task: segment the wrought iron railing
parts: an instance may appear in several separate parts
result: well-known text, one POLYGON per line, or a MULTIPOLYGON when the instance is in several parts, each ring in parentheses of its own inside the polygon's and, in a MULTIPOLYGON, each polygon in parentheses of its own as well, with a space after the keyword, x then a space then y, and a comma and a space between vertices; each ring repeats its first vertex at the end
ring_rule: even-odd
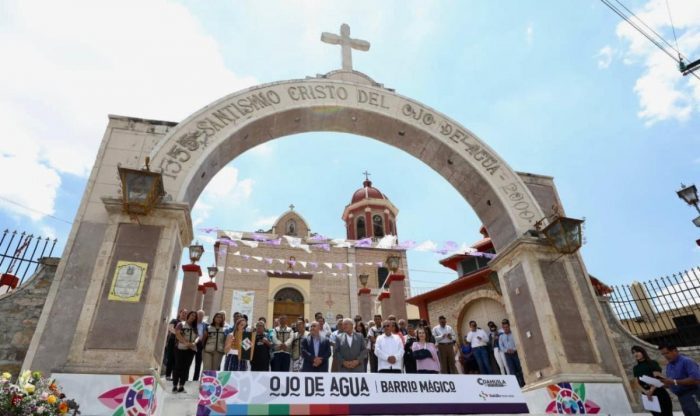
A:
POLYGON ((656 345, 667 344, 673 344, 677 346, 695 346, 700 345, 700 266, 680 273, 641 283, 635 282, 629 285, 612 286, 613 291, 608 295, 610 304, 620 321, 630 332, 638 337, 656 345))
POLYGON ((33 275, 39 264, 39 259, 51 256, 58 240, 47 237, 36 236, 22 232, 5 230, 0 237, 0 295, 17 288, 27 279, 33 275))

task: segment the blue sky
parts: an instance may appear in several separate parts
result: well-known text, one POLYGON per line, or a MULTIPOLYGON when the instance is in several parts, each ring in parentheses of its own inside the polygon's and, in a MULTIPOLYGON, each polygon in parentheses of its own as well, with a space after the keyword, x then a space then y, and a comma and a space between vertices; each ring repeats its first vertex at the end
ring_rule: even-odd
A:
MULTIPOLYGON (((353 53, 354 67, 401 94, 416 99, 456 119, 496 150, 515 170, 554 176, 568 215, 586 218, 584 258, 590 273, 613 284, 658 277, 700 264, 700 251, 695 244, 700 232, 690 221, 697 214, 674 195, 681 182, 700 184, 699 84, 696 79, 681 76, 669 60, 597 0, 570 2, 543 1, 383 2, 153 1, 61 3, 7 1, 0 4, 0 52, 5 59, 0 69, 0 120, 5 128, 0 140, 0 226, 59 237, 59 254, 74 216, 110 113, 177 122, 217 98, 255 84, 322 74, 340 67, 340 48, 319 42, 321 31, 337 32, 343 21, 351 25, 352 36, 370 41, 370 51, 353 53), (7 200, 35 210, 22 209, 7 200)), ((230 163, 207 187, 192 214, 196 225, 242 230, 265 228, 292 203, 309 220, 312 230, 331 237, 344 237, 341 212, 369 169, 374 183, 399 207, 398 228, 401 239, 470 242, 478 240, 480 222, 470 207, 446 181, 415 158, 371 139, 343 134, 315 133, 282 138, 255 148, 230 163)), ((681 50, 692 58, 700 58, 700 2, 670 1, 681 50)), ((437 263, 439 255, 412 252, 408 258, 415 287, 430 288, 455 277, 437 263)), ((664 1, 624 1, 669 41, 672 37, 664 1)))

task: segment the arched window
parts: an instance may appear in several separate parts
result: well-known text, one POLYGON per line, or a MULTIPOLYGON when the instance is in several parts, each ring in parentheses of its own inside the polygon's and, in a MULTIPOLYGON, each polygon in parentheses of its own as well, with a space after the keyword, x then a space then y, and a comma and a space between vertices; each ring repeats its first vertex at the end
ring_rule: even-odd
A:
POLYGON ((287 221, 286 226, 286 230, 285 234, 291 236, 296 236, 297 234, 297 228, 296 221, 292 219, 291 219, 287 221))
POLYGON ((374 215, 373 218, 373 223, 374 237, 382 237, 386 234, 384 232, 383 221, 382 217, 379 215, 374 215))
POLYGON ((357 221, 356 230, 357 230, 356 237, 358 239, 366 238, 366 232, 365 221, 363 217, 359 217, 357 221))
POLYGON ((277 302, 287 301, 291 302, 302 303, 304 302, 304 298, 302 294, 297 290, 293 288, 283 288, 275 294, 274 299, 277 302))

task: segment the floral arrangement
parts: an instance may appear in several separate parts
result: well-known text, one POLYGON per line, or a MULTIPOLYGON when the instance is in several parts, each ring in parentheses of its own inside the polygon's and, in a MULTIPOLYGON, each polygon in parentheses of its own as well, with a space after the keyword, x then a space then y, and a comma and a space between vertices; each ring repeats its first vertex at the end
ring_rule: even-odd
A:
POLYGON ((17 378, 16 383, 12 383, 12 374, 5 372, 0 377, 0 415, 6 416, 43 415, 47 416, 64 415, 79 415, 78 406, 74 400, 67 399, 53 379, 43 378, 41 373, 27 370, 17 378))

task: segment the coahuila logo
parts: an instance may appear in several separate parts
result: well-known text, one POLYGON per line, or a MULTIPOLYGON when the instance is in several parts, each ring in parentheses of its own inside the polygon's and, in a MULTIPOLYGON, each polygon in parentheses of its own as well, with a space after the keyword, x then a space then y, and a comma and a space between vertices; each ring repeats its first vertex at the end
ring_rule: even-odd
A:
POLYGON ((499 379, 488 379, 478 378, 477 380, 477 384, 489 387, 505 387, 507 383, 506 382, 505 380, 499 379))

